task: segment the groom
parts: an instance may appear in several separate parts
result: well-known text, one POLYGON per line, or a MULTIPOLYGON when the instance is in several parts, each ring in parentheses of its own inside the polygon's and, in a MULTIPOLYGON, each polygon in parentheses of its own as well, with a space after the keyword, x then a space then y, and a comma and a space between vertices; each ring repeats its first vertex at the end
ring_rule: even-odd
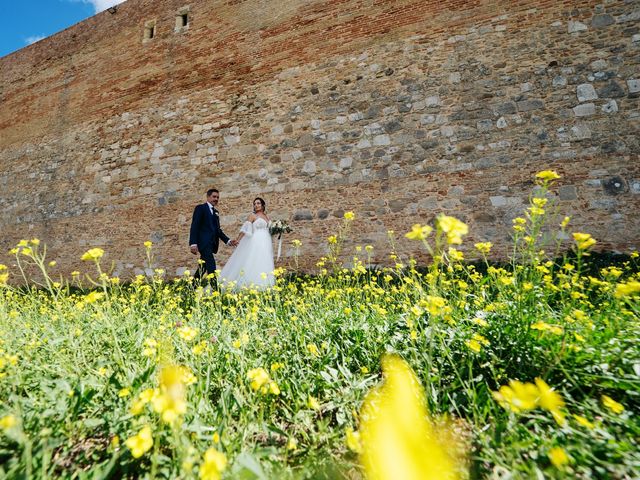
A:
POLYGON ((217 253, 220 239, 226 244, 230 246, 236 246, 237 242, 229 239, 221 229, 218 211, 215 208, 219 201, 220 195, 217 189, 212 188, 207 191, 206 202, 195 207, 193 214, 190 230, 189 244, 191 253, 195 255, 199 253, 202 262, 193 278, 200 279, 206 274, 213 274, 216 269, 216 265, 214 255, 217 253))

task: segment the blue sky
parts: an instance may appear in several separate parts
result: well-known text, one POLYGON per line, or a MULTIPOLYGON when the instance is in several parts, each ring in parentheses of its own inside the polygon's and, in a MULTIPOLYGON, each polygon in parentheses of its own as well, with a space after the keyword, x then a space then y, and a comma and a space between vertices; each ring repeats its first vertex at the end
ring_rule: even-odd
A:
POLYGON ((42 38, 49 36, 81 21, 113 5, 123 2, 125 0, 0 0, 0 18, 2 18, 2 25, 0 29, 0 57, 22 48, 42 38))

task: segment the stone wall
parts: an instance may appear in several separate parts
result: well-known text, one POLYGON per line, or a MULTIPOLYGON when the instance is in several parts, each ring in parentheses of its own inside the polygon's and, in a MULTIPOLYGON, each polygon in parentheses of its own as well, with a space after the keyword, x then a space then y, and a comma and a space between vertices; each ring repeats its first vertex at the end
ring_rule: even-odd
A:
MULTIPOLYGON (((628 251, 640 245, 640 4, 634 1, 360 0, 192 0, 128 0, 113 13, 104 12, 54 36, 0 59, 0 263, 13 263, 5 252, 23 238, 41 238, 63 274, 80 268, 80 255, 91 246, 104 247, 119 276, 130 276, 144 265, 144 240, 155 242, 156 263, 173 275, 196 263, 187 246, 191 211, 211 185, 220 189, 223 226, 229 235, 236 233, 257 194, 265 198, 272 217, 289 219, 296 232, 286 238, 283 264, 291 263, 290 239, 302 239, 302 266, 309 268, 326 252, 326 236, 336 232, 345 209, 356 213, 349 246, 373 244, 375 262, 388 263, 387 229, 398 232, 398 250, 405 255, 422 256, 419 247, 401 236, 415 223, 428 223, 440 212, 459 217, 471 226, 467 242, 492 240, 498 256, 508 253, 511 220, 525 208, 535 171, 552 168, 562 174, 554 199, 562 214, 571 215, 573 229, 592 233, 602 248, 628 251), (188 11, 189 26, 176 29, 176 15, 188 11), (156 37, 144 40, 144 28, 154 24, 156 37)), ((219 257, 223 263, 230 250, 225 249, 219 257)))

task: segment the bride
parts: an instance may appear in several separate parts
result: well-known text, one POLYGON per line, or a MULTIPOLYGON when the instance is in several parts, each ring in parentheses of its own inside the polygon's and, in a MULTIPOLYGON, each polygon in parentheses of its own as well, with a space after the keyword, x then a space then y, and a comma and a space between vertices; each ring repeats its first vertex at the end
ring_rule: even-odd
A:
POLYGON ((274 285, 273 269, 274 271, 273 249, 271 237, 269 230, 269 219, 265 212, 266 205, 264 200, 258 196, 253 202, 253 212, 243 224, 237 239, 237 246, 220 273, 221 285, 237 289, 243 287, 267 288, 274 285))

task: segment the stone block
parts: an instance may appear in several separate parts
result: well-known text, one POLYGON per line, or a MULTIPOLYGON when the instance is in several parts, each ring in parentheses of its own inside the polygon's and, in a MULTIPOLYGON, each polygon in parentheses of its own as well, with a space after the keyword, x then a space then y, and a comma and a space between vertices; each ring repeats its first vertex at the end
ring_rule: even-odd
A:
POLYGON ((494 207, 503 207, 507 205, 507 198, 503 196, 491 196, 490 199, 491 205, 494 207))
POLYGON ((517 102, 517 108, 519 112, 524 112, 536 110, 545 108, 544 102, 540 99, 534 99, 530 100, 526 100, 517 102))
POLYGON ((628 88, 630 93, 636 93, 640 92, 640 79, 628 79, 627 82, 628 88))
POLYGON ((564 185, 558 188, 558 195, 561 200, 566 201, 573 200, 577 199, 577 188, 573 185, 564 185))
POLYGON ((316 164, 315 162, 311 160, 307 160, 304 164, 302 169, 302 173, 306 175, 312 176, 316 174, 316 164))
POLYGON ((598 98, 598 96, 592 84, 582 84, 577 86, 576 93, 577 91, 577 97, 579 102, 583 102, 591 100, 594 100, 598 98))
POLYGON ((577 21, 570 20, 568 23, 568 33, 575 33, 588 30, 588 27, 584 23, 577 21))
POLYGON ((577 106, 573 108, 574 115, 577 117, 581 117, 593 115, 595 114, 595 104, 591 103, 586 103, 588 104, 582 104, 577 106))
POLYGON ((293 220, 296 221, 304 221, 313 220, 313 215, 311 211, 307 209, 299 209, 294 212, 293 216, 293 220))
POLYGON ((588 125, 584 124, 577 124, 571 128, 572 138, 580 140, 587 139, 591 138, 591 131, 588 125))
POLYGON ((605 14, 596 15, 592 18, 591 25, 594 29, 599 29, 607 27, 615 23, 615 19, 611 15, 605 14))
POLYGON ((381 134, 383 135, 378 135, 373 138, 373 145, 376 146, 383 146, 390 145, 391 141, 389 135, 385 134, 381 134))
POLYGON ((598 93, 601 98, 617 98, 625 96, 625 92, 622 86, 614 80, 610 80, 604 87, 598 89, 598 93))

